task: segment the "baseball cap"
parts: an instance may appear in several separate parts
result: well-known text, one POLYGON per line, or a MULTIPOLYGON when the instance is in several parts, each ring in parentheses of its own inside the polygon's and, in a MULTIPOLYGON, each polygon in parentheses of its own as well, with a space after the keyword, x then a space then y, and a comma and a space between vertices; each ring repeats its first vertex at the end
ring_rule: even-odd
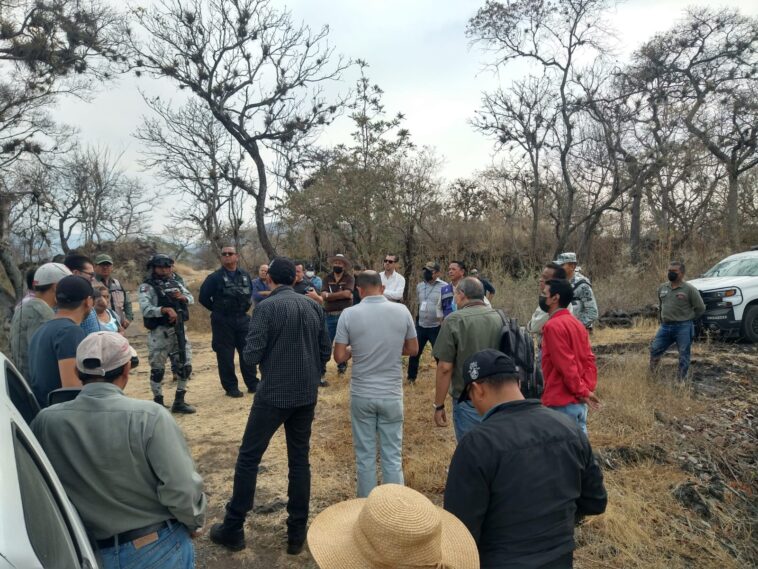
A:
POLYGON ((33 286, 43 286, 57 283, 65 277, 72 274, 70 270, 64 265, 60 263, 45 263, 38 268, 34 273, 33 286))
POLYGON ((113 264, 113 261, 111 256, 107 254, 99 254, 95 259, 95 265, 106 264, 106 263, 113 264))
POLYGON ((94 292, 92 285, 87 279, 78 275, 70 275, 63 278, 58 282, 56 290, 56 301, 60 303, 67 303, 78 302, 93 296, 94 292))
POLYGON ((459 403, 469 400, 468 388, 471 383, 493 376, 509 376, 516 377, 518 372, 518 368, 512 358, 502 352, 492 349, 485 349, 474 354, 465 360, 463 367, 463 376, 464 384, 463 389, 458 399, 459 403))
POLYGON ((100 331, 88 335, 79 345, 76 352, 76 366, 79 371, 88 375, 106 376, 108 372, 115 370, 124 365, 137 355, 136 351, 130 346, 126 338, 115 332, 100 331))
POLYGON ((433 271, 440 271, 440 265, 437 263, 432 261, 428 261, 423 267, 423 269, 427 269, 433 271))

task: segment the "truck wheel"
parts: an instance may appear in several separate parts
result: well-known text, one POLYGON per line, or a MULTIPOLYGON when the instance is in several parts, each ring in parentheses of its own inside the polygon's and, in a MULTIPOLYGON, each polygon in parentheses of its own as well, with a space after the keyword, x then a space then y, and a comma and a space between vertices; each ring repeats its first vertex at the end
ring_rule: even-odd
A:
POLYGON ((743 338, 753 343, 758 343, 758 305, 754 305, 747 308, 743 314, 742 329, 742 334, 743 338))

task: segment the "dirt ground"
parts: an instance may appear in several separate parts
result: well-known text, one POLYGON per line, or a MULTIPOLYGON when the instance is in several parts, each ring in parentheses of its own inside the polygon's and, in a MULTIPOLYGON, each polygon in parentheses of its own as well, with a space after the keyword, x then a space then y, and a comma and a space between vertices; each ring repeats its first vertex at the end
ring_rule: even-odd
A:
MULTIPOLYGON (((675 354, 667 354, 659 378, 649 378, 646 369, 646 350, 655 328, 647 323, 630 330, 599 330, 593 338, 600 369, 598 392, 605 405, 589 419, 590 442, 603 463, 610 499, 607 514, 591 520, 577 531, 576 568, 671 568, 706 567, 733 568, 758 566, 754 535, 758 509, 756 498, 756 441, 758 354, 755 347, 734 343, 699 343, 693 351, 693 384, 681 386, 669 379, 675 371, 675 354)), ((226 398, 218 380, 209 332, 190 332, 194 355, 194 375, 187 398, 199 411, 194 415, 177 417, 205 483, 209 501, 208 526, 220 520, 232 487, 234 463, 253 397, 226 398)), ((207 535, 196 540, 197 567, 211 569, 252 567, 283 568, 316 568, 306 549, 300 556, 286 556, 285 518, 287 463, 283 432, 276 435, 263 459, 254 509, 246 524, 247 550, 233 554, 209 542, 207 535)), ((332 363, 327 374, 331 385, 321 391, 312 435, 312 482, 311 517, 333 503, 354 497, 355 487, 349 416, 349 374, 339 378, 332 363)), ((405 388, 404 470, 407 484, 441 503, 447 467, 455 445, 452 428, 437 429, 432 422, 434 363, 427 350, 417 385, 405 388)), ((144 363, 134 372, 126 393, 137 398, 150 399, 144 330, 134 325, 128 332, 144 363)), ((172 385, 169 379, 165 389, 169 402, 172 385)))

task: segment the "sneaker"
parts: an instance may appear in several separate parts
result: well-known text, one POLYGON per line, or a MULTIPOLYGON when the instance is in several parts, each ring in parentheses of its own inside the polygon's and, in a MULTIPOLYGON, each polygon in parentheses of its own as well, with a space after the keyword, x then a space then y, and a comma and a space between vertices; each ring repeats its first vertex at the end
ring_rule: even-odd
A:
POLYGON ((240 398, 244 396, 244 394, 238 389, 237 389, 230 391, 226 391, 225 395, 229 397, 236 398, 240 398))
POLYGON ((346 372, 346 367, 338 367, 338 374, 340 375, 344 375, 346 372))
POLYGON ((301 553, 304 547, 304 542, 288 542, 286 552, 290 555, 297 555, 301 553))
POLYGON ((329 386, 329 382, 326 380, 321 380, 319 386, 320 387, 324 388, 329 386))
POLYGON ((211 541, 216 544, 223 546, 232 551, 240 551, 246 548, 243 529, 231 531, 226 528, 223 523, 213 524, 210 530, 209 536, 211 541))

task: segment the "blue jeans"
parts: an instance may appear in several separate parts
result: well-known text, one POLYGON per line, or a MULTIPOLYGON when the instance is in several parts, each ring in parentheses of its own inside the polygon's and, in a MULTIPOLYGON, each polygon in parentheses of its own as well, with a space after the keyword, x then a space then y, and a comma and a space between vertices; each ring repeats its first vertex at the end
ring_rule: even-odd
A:
POLYGON ((577 403, 559 407, 549 407, 549 408, 564 414, 575 420, 585 434, 587 434, 587 423, 588 409, 586 404, 578 403, 577 403))
POLYGON ((471 402, 467 401, 459 403, 454 399, 453 406, 453 419, 456 441, 460 442, 461 438, 472 428, 481 423, 481 417, 473 406, 471 402))
POLYGON ((694 336, 694 325, 692 321, 674 323, 662 323, 652 343, 650 354, 650 362, 651 368, 655 368, 663 355, 670 346, 676 342, 679 354, 678 377, 683 380, 687 377, 690 361, 691 347, 694 336))
POLYGON ((194 548, 187 528, 182 524, 175 522, 169 522, 170 526, 158 531, 158 540, 137 549, 132 542, 116 545, 99 551, 103 569, 138 569, 150 567, 152 569, 191 569, 195 568, 194 548))
POLYGON ((373 399, 351 396, 351 420, 357 472, 357 497, 365 498, 377 484, 376 467, 376 438, 379 434, 379 443, 383 483, 404 484, 402 465, 402 444, 404 415, 402 398, 382 399, 373 399))
MULTIPOLYGON (((326 322, 331 342, 334 343, 338 322, 341 315, 330 315, 326 314, 326 322)), ((342 362, 344 363, 338 364, 338 370, 345 370, 347 366, 347 362, 342 362)), ((325 366, 324 371, 325 373, 325 366)))

